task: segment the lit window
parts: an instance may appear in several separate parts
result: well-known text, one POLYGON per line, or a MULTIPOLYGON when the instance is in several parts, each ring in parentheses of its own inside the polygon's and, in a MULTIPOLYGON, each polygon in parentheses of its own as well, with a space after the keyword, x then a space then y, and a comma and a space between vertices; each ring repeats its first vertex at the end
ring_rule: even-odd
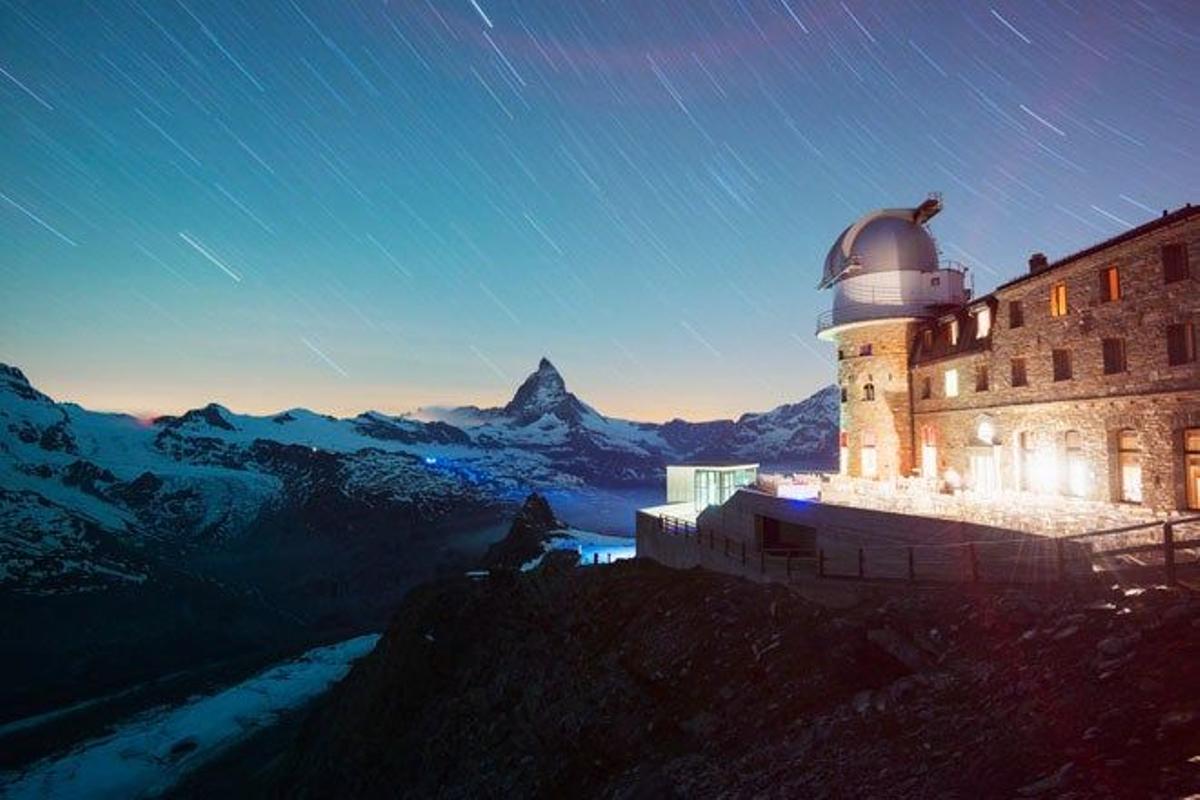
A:
POLYGON ((1084 497, 1088 491, 1088 477, 1086 461, 1083 454, 1082 435, 1077 431, 1067 431, 1064 438, 1067 474, 1067 490, 1069 494, 1078 497, 1084 497))
POLYGON ((1033 434, 1029 432, 1020 432, 1018 439, 1018 453, 1015 462, 1017 474, 1016 484, 1024 491, 1034 491, 1045 488, 1044 477, 1039 468, 1041 463, 1035 444, 1033 434))
POLYGON ((1186 495, 1188 507, 1192 509, 1200 509, 1200 428, 1189 428, 1184 431, 1184 448, 1186 480, 1186 495))
POLYGON ((1100 296, 1101 302, 1113 302, 1119 300, 1121 296, 1121 290, 1118 267, 1110 266, 1100 271, 1100 296))
POLYGON ((873 432, 868 431, 863 433, 860 451, 862 477, 873 478, 877 476, 878 472, 877 454, 875 443, 875 436, 873 432))
POLYGON ((1172 366, 1196 362, 1196 340, 1194 327, 1191 322, 1178 324, 1167 325, 1167 334, 1168 363, 1172 366))
POLYGON ((1118 438, 1118 460, 1120 484, 1120 501, 1135 503, 1142 503, 1141 454, 1137 432, 1130 429, 1119 431, 1118 438))
POLYGON ((947 326, 947 338, 951 346, 957 346, 959 338, 959 327, 958 320, 954 319, 949 322, 947 326))
POLYGON ((1050 313, 1052 317, 1057 317, 1066 315, 1068 310, 1067 301, 1067 288, 1065 283, 1059 283, 1051 286, 1050 307, 1050 313))
POLYGON ((937 430, 931 426, 923 426, 921 438, 922 442, 921 461, 921 476, 927 478, 937 478, 937 430))
POLYGON ((958 396, 958 373, 957 369, 950 369, 945 373, 944 380, 944 384, 945 396, 950 398, 958 396))
POLYGON ((991 309, 987 306, 983 306, 976 314, 976 339, 982 339, 988 337, 990 333, 991 319, 991 309))

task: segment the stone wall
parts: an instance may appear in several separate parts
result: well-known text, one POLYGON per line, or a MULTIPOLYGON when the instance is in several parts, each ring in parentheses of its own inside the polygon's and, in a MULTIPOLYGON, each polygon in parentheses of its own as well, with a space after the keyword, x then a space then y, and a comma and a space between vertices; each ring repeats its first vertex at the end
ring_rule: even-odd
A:
POLYGON ((863 323, 837 332, 834 337, 840 356, 838 364, 838 384, 846 391, 846 399, 841 406, 841 430, 847 437, 849 446, 847 472, 855 477, 863 474, 861 452, 864 432, 870 431, 875 435, 878 475, 882 478, 908 474, 912 468, 912 411, 908 364, 913 325, 909 322, 863 323), (864 399, 864 390, 869 383, 874 389, 874 400, 864 399), (864 346, 870 346, 871 355, 860 355, 864 346))
MULTIPOLYGON (((1117 433, 1124 428, 1136 430, 1142 452, 1144 504, 1157 510, 1186 508, 1182 429, 1200 426, 1200 363, 1168 365, 1166 326, 1190 321, 1200 330, 1200 214, 1178 222, 1004 286, 996 290, 997 311, 987 349, 914 364, 914 387, 929 377, 933 396, 914 400, 914 426, 919 442, 926 425, 936 432, 940 473, 952 468, 969 480, 966 447, 983 445, 976 434, 985 417, 994 425, 1002 486, 1016 488, 1016 455, 1020 433, 1029 433, 1037 447, 1060 453, 1067 431, 1079 431, 1089 473, 1085 498, 1112 502, 1120 499, 1116 460, 1117 433), (1186 242, 1192 274, 1188 279, 1168 284, 1163 283, 1162 245, 1186 242), (1125 342, 1126 370, 1111 375, 1103 372, 1102 339, 1119 338, 1125 342), (1111 266, 1119 268, 1121 299, 1109 302, 1101 300, 1101 269, 1111 266), (1051 352, 1055 349, 1069 350, 1072 378, 1054 381, 1051 352), (1067 286, 1067 314, 1051 317, 1050 288, 1061 282, 1067 286), (946 397, 943 376, 948 369, 959 369, 959 396, 946 397), (1025 359, 1028 386, 1012 385, 1012 359, 1025 359), (980 363, 989 367, 989 389, 975 392, 974 372, 980 363), (1009 305, 1020 300, 1025 324, 1013 329, 1009 305)), ((1048 486, 1047 491, 1063 491, 1063 486, 1048 486)))
POLYGON ((830 475, 821 488, 821 502, 950 520, 969 520, 984 526, 1049 536, 1071 535, 1163 520, 1176 515, 1157 513, 1144 506, 1114 503, 1048 494, 1008 491, 995 495, 981 495, 968 491, 953 493, 937 491, 934 482, 919 478, 911 478, 890 482, 868 481, 830 475))

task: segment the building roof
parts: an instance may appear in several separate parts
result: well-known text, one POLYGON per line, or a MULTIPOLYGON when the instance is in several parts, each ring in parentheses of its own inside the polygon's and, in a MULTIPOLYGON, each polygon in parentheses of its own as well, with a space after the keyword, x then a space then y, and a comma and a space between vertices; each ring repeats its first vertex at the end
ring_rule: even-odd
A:
POLYGON ((1190 218, 1200 213, 1200 206, 1194 206, 1190 203, 1170 213, 1165 212, 1158 218, 1059 259, 1041 270, 1024 274, 997 286, 993 292, 1000 291, 1036 277, 1044 275, 1056 269, 1119 244, 1132 240, 1162 228, 1190 218))
POLYGON ((995 327, 995 299, 988 295, 958 307, 947 314, 926 322, 919 326, 912 352, 911 361, 913 365, 929 363, 945 359, 987 351, 991 345, 991 332, 995 327), (989 329, 983 336, 979 335, 979 311, 986 305, 992 315, 989 329), (948 322, 952 318, 958 322, 958 335, 956 343, 950 340, 948 322))
POLYGON ((667 468, 687 468, 720 470, 745 469, 758 468, 759 464, 755 462, 738 461, 730 460, 718 460, 716 461, 705 461, 685 462, 668 464, 667 468))

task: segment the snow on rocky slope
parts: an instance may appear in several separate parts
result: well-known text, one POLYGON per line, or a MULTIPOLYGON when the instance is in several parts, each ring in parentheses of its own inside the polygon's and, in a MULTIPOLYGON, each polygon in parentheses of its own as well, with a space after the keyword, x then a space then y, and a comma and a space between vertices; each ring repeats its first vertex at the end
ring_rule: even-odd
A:
POLYGON ((242 415, 214 403, 179 415, 142 420, 128 415, 92 412, 72 403, 56 402, 33 387, 18 368, 0 365, 0 588, 32 593, 75 591, 144 580, 156 555, 221 546, 250 532, 266 518, 284 517, 334 525, 362 515, 418 522, 435 520, 454 509, 513 502, 530 489, 659 481, 664 463, 677 460, 731 458, 827 465, 835 451, 837 403, 831 386, 800 403, 730 421, 641 423, 605 417, 571 393, 553 364, 544 359, 505 406, 493 409, 459 408, 442 414, 445 420, 390 416, 372 411, 344 420, 297 408, 270 416, 242 415))

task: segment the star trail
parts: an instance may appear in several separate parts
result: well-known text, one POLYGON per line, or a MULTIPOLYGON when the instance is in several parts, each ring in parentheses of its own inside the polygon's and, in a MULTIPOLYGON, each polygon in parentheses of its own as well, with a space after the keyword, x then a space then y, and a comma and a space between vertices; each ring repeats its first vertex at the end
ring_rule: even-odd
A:
POLYGON ((500 2, 496 0, 53 2, 0 0, 0 291, 0 355, 61 399, 134 412, 173 411, 213 400, 260 413, 300 405, 337 413, 408 410, 427 403, 499 401, 547 354, 576 392, 606 413, 645 419, 725 416, 800 399, 832 379, 828 346, 812 340, 814 317, 829 300, 815 288, 827 248, 849 221, 876 207, 915 205, 931 191, 942 191, 946 209, 931 225, 944 257, 967 265, 979 292, 1021 272, 1031 251, 1061 256, 1200 197, 1200 9, 1193 2, 889 2, 786 0, 623 2, 500 2))

